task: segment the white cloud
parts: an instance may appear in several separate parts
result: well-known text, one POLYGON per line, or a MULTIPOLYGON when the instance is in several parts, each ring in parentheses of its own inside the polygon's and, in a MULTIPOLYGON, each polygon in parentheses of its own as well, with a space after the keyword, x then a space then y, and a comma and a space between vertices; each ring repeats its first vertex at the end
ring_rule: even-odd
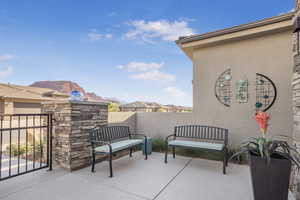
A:
POLYGON ((96 31, 91 31, 93 32, 88 33, 88 37, 90 41, 97 41, 101 39, 102 38, 102 34, 101 34, 96 31))
POLYGON ((93 42, 98 41, 104 38, 106 39, 110 39, 114 36, 113 35, 108 33, 109 34, 102 34, 97 31, 97 30, 94 29, 90 31, 87 35, 89 41, 93 42))
POLYGON ((130 76, 130 78, 138 80, 144 80, 161 81, 175 81, 176 79, 176 77, 174 75, 165 73, 158 70, 152 70, 154 71, 149 71, 147 72, 134 75, 130 76))
POLYGON ((13 73, 13 69, 12 66, 6 66, 8 67, 4 67, 0 72, 0 79, 2 79, 6 78, 12 74, 13 73))
POLYGON ((164 92, 168 95, 166 96, 177 97, 181 97, 185 95, 185 93, 181 90, 175 87, 170 87, 172 86, 165 88, 164 87, 163 92, 164 92))
POLYGON ((5 61, 10 60, 14 58, 14 55, 10 54, 4 54, 0 55, 0 61, 5 61))
POLYGON ((138 71, 142 71, 157 70, 161 68, 164 64, 163 62, 159 63, 152 62, 152 63, 137 62, 133 61, 134 62, 131 62, 126 65, 121 65, 117 67, 120 69, 125 69, 129 71, 129 72, 138 71))
POLYGON ((113 17, 117 15, 117 13, 116 12, 112 12, 107 15, 109 17, 113 17))
POLYGON ((130 22, 129 25, 134 27, 125 34, 125 39, 141 39, 144 41, 149 41, 150 39, 157 38, 161 39, 165 41, 172 41, 176 40, 181 36, 185 36, 194 34, 195 31, 192 28, 188 27, 188 21, 183 19, 182 19, 178 21, 171 22, 167 20, 149 21, 147 22, 143 20, 139 20, 130 22))
POLYGON ((110 39, 114 36, 111 34, 105 34, 105 38, 110 39))

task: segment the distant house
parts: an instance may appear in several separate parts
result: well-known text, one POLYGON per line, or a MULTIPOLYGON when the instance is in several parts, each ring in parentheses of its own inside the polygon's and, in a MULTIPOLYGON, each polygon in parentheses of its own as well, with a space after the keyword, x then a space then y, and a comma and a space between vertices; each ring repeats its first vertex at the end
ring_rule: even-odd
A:
POLYGON ((166 112, 191 112, 192 110, 192 108, 190 107, 181 106, 173 105, 165 105, 166 112))
POLYGON ((124 104, 120 105, 120 111, 123 112, 160 112, 164 110, 165 108, 166 107, 162 105, 154 102, 145 102, 137 101, 132 103, 124 104))
POLYGON ((68 94, 61 93, 51 89, 34 87, 24 86, 9 84, 0 84, 0 114, 13 114, 36 113, 41 113, 41 102, 46 101, 51 101, 59 99, 64 99, 69 98, 68 94))
POLYGON ((189 112, 193 109, 189 107, 188 107, 173 105, 164 105, 154 102, 147 102, 138 101, 130 103, 121 105, 120 106, 120 111, 123 112, 189 112))

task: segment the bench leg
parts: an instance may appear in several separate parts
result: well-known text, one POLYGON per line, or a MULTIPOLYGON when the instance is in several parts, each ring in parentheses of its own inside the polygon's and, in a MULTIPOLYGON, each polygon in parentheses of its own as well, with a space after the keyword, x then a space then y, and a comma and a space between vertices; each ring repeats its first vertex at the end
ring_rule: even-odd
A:
POLYGON ((95 169, 95 153, 92 153, 92 167, 91 172, 95 172, 94 167, 95 169))
POLYGON ((228 161, 229 157, 228 159, 229 154, 228 156, 228 150, 226 148, 226 167, 228 167, 228 161))
POLYGON ((227 148, 224 148, 223 153, 223 173, 225 176, 226 172, 227 160, 227 148))
POLYGON ((168 151, 169 147, 167 144, 165 154, 165 163, 167 164, 168 151))
POLYGON ((112 156, 113 156, 111 152, 109 155, 109 164, 110 176, 108 177, 113 177, 112 163, 112 156))
POLYGON ((146 161, 148 157, 147 153, 148 155, 147 150, 147 140, 146 138, 144 147, 145 155, 145 159, 146 161))
POLYGON ((174 160, 175 158, 175 146, 173 146, 172 149, 173 155, 174 160))
POLYGON ((133 151, 131 147, 130 149, 129 156, 132 157, 132 151, 133 151))

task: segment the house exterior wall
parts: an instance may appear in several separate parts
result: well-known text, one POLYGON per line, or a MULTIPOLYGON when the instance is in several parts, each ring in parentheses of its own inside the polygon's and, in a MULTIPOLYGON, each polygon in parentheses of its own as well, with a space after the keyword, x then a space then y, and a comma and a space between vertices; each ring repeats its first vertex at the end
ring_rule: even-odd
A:
POLYGON ((29 114, 37 113, 41 113, 41 102, 40 100, 28 99, 21 99, 7 98, 3 100, 2 100, 4 106, 2 112, 3 110, 3 114, 26 114, 31 113, 29 114))
POLYGON ((0 115, 3 115, 4 113, 4 100, 1 100, 0 98, 0 115))
POLYGON ((272 116, 269 132, 272 135, 291 135, 292 131, 292 90, 290 86, 292 74, 292 40, 291 42, 292 33, 291 29, 286 31, 279 32, 221 44, 208 47, 204 47, 193 51, 193 112, 195 123, 202 124, 211 125, 228 128, 230 132, 230 141, 231 145, 236 146, 243 140, 253 136, 257 136, 261 133, 254 119, 255 109, 255 79, 256 73, 261 73, 271 78, 277 87, 278 97, 272 108, 268 111, 272 116), (216 99, 214 91, 215 83, 219 75, 229 68, 231 68, 232 78, 232 100, 231 107, 226 107, 220 103, 216 99), (249 98, 248 103, 239 104, 235 99, 235 83, 241 79, 248 79, 249 83, 249 98))
POLYGON ((4 103, 4 114, 14 114, 14 105, 13 101, 9 101, 5 100, 4 103))
POLYGON ((14 102, 14 114, 26 114, 31 113, 29 114, 37 113, 41 113, 41 104, 39 103, 34 103, 18 102, 14 102))

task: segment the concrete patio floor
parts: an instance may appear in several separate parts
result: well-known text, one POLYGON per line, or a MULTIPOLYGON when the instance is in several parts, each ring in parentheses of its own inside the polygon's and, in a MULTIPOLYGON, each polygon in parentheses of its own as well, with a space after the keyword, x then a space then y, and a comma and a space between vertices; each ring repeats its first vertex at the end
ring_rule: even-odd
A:
POLYGON ((249 170, 247 166, 241 165, 229 164, 227 176, 222 174, 222 163, 215 161, 196 159, 178 156, 174 159, 169 156, 169 163, 164 165, 163 158, 163 154, 157 153, 153 153, 146 162, 140 152, 133 153, 133 158, 125 157, 121 158, 113 162, 114 174, 114 178, 108 178, 108 163, 104 162, 97 164, 95 173, 91 173, 89 168, 82 169, 71 173, 61 169, 55 169, 51 172, 43 170, 7 180, 0 183, 0 200, 22 200, 24 199, 63 200, 99 199, 106 200, 149 200, 153 199, 158 200, 217 200, 221 199, 236 200, 253 200, 249 170))

